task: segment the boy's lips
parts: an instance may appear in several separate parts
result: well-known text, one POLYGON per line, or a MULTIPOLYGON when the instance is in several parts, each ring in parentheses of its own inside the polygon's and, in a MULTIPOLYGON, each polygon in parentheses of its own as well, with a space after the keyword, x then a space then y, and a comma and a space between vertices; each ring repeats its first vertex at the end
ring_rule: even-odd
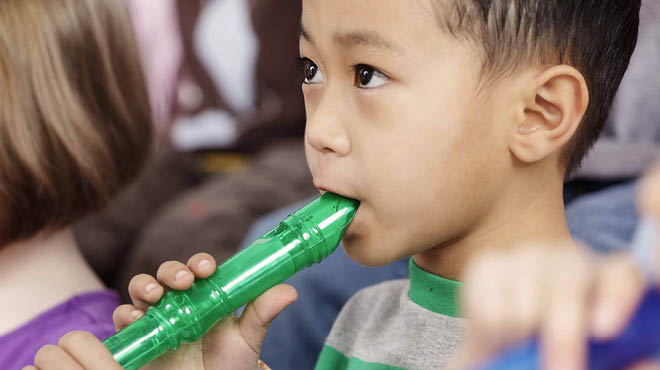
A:
POLYGON ((314 186, 323 194, 326 192, 328 192, 336 194, 346 198, 354 199, 360 201, 356 197, 346 192, 339 190, 336 188, 322 184, 315 182, 314 181, 314 186))

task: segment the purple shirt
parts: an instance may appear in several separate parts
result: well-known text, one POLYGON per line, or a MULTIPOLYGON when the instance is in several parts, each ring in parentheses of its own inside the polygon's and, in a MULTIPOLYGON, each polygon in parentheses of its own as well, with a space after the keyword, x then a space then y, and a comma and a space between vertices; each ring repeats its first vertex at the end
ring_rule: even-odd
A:
POLYGON ((102 340, 115 333, 112 317, 113 310, 120 304, 116 293, 109 290, 86 293, 76 296, 41 314, 24 325, 7 334, 0 337, 0 369, 7 370, 19 370, 25 366, 33 364, 34 356, 41 347, 48 344, 57 344, 60 337, 71 331, 78 330, 87 330, 102 340))

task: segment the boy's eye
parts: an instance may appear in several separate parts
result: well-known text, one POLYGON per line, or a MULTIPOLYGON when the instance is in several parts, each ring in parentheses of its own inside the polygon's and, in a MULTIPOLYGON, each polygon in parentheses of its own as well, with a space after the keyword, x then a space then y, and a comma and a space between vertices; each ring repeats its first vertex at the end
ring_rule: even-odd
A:
POLYGON ((323 82, 323 75, 318 66, 311 60, 307 58, 301 58, 300 61, 302 67, 303 77, 303 84, 318 84, 323 82))
POLYGON ((360 64, 355 67, 356 71, 356 78, 355 85, 360 88, 375 88, 381 86, 386 83, 389 79, 388 77, 371 66, 367 65, 360 64))

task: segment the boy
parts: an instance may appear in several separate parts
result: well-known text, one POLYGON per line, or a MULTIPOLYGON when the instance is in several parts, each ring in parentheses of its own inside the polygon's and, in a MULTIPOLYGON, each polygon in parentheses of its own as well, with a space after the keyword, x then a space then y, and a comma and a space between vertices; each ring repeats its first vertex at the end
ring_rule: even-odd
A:
MULTIPOLYGON (((343 309, 320 357, 317 369, 388 368, 442 368, 455 353, 465 325, 458 316, 456 280, 463 279, 467 265, 479 256, 506 250, 522 243, 572 245, 561 198, 564 177, 576 168, 599 134, 636 42, 640 1, 595 0, 587 1, 434 0, 404 1, 303 0, 300 46, 307 119, 306 140, 307 159, 317 188, 357 199, 362 203, 342 242, 349 256, 360 263, 375 267, 411 255, 411 280, 388 282, 359 292, 343 309)), ((271 319, 296 298, 295 290, 281 284, 248 305, 241 319, 229 319, 216 326, 204 339, 149 365, 155 368, 200 368, 255 369, 261 340, 271 319)), ((215 264, 209 255, 196 255, 187 265, 170 261, 159 268, 158 281, 174 289, 185 289, 197 277, 209 276, 215 264)), ((154 278, 139 274, 128 287, 136 306, 121 306, 115 313, 116 325, 124 326, 162 295, 163 288, 154 278)), ((65 338, 59 350, 53 347, 36 359, 45 364, 53 354, 72 356, 89 369, 110 356, 80 332, 65 338), (98 353, 95 359, 73 353, 83 348, 98 353)), ((546 355, 565 369, 580 364, 580 349, 568 352, 557 340, 562 332, 550 331, 546 355)), ((567 261, 585 260, 576 247, 560 248, 567 261)), ((524 329, 526 334, 554 320, 540 316, 524 329)), ((492 333, 496 345, 484 352, 490 355, 508 342, 507 337, 492 333)), ((556 253, 547 247, 532 257, 532 265, 543 264, 545 255, 556 253)), ((586 273, 566 275, 569 282, 599 279, 586 273)), ((567 344, 582 342, 587 333, 576 331, 567 344)), ((586 290, 570 290, 569 298, 586 296, 586 290)), ((564 323, 570 328, 582 326, 583 318, 564 323)), ((469 328, 468 339, 484 330, 469 328)), ((559 299, 559 307, 575 307, 559 299)), ((555 310, 561 318, 567 311, 555 310)), ((549 290, 535 285, 541 293, 549 290)))

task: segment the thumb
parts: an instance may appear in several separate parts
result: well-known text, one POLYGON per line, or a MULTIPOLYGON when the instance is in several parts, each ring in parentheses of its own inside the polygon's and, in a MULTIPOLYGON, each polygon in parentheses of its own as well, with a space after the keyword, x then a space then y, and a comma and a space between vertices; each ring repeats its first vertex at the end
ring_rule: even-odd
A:
POLYGON ((261 348, 261 344, 265 336, 269 326, 273 319, 289 305, 297 299, 298 295, 296 289, 290 285, 280 284, 270 289, 255 300, 247 305, 239 320, 238 325, 240 333, 250 348, 258 354, 261 348))

